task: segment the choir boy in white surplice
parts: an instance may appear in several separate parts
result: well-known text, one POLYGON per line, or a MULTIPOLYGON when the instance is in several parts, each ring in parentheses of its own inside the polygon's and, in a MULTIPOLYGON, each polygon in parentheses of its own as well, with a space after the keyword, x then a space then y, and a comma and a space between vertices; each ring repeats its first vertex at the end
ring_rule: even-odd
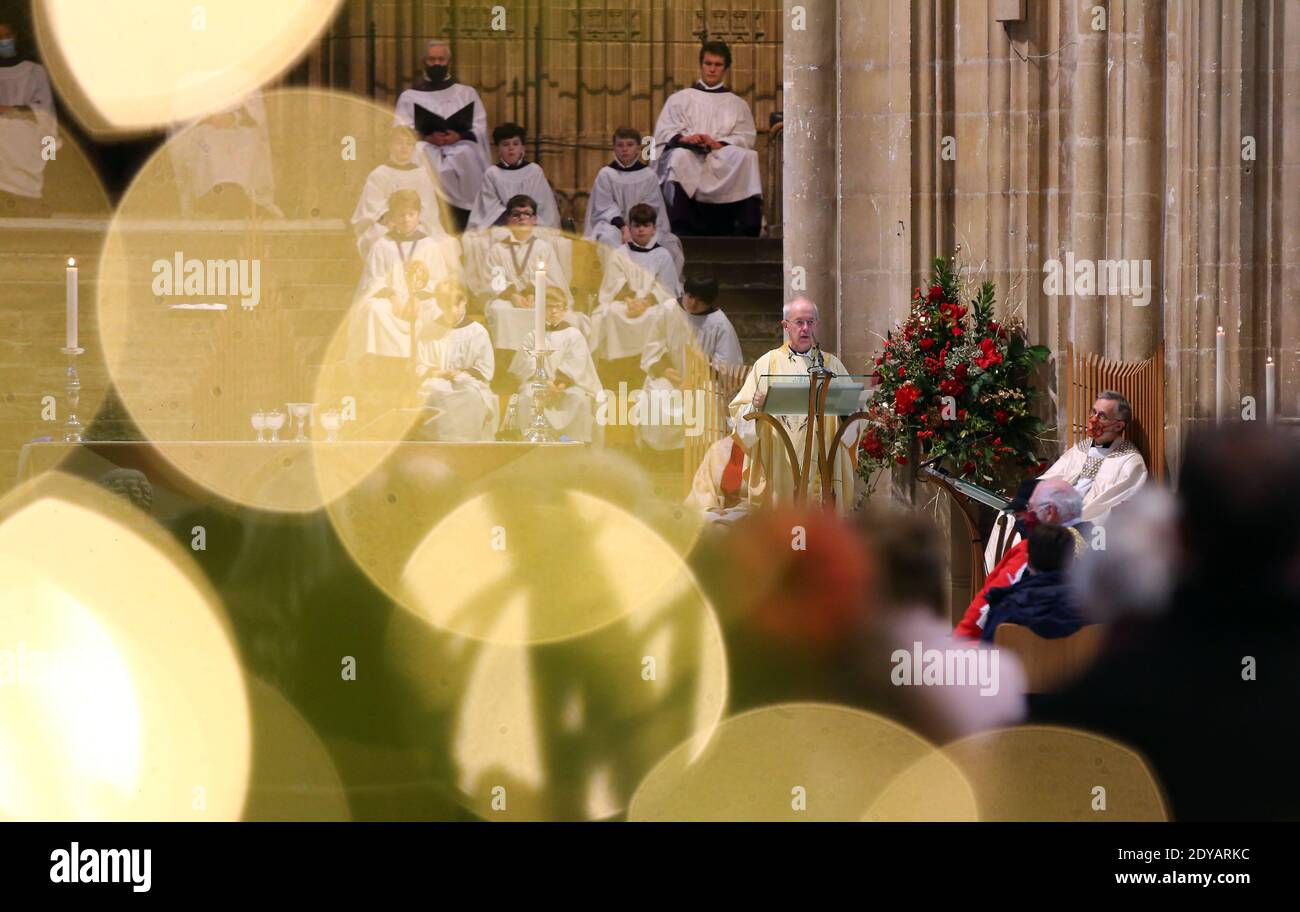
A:
POLYGON ((631 240, 627 217, 634 206, 644 203, 656 210, 656 241, 671 252, 679 275, 686 265, 681 242, 672 232, 664 202, 658 176, 642 159, 642 136, 637 129, 621 126, 614 133, 613 145, 614 159, 598 172, 589 196, 583 232, 585 238, 598 243, 597 251, 604 268, 610 252, 631 240))
POLYGON ((199 121, 172 128, 169 149, 175 173, 182 214, 216 218, 248 218, 255 210, 265 217, 281 217, 283 212, 274 204, 274 184, 267 116, 260 92, 255 91, 244 99, 199 121))
POLYGON ((395 191, 389 196, 385 218, 391 228, 372 243, 363 267, 359 288, 363 292, 373 287, 387 285, 400 288, 406 265, 414 259, 424 262, 435 285, 445 278, 459 276, 460 270, 456 240, 453 236, 430 237, 420 228, 423 217, 423 203, 417 191, 405 189, 395 191))
POLYGON ((405 189, 417 192, 421 202, 420 229, 428 236, 439 241, 448 236, 441 222, 439 201, 434 176, 426 158, 417 155, 415 135, 409 128, 398 126, 391 129, 389 159, 372 170, 367 179, 351 220, 361 258, 365 261, 374 242, 387 233, 391 226, 387 223, 388 201, 394 191, 405 189))
POLYGON ((472 230, 504 225, 506 221, 506 204, 513 196, 526 195, 537 201, 537 225, 552 228, 560 228, 560 216, 552 189, 540 165, 526 160, 525 133, 523 127, 513 123, 503 123, 493 131, 493 141, 497 150, 498 162, 485 173, 482 185, 468 221, 468 229, 472 230))
POLYGON ((716 373, 719 389, 728 399, 738 387, 743 356, 736 331, 725 315, 714 307, 718 291, 717 281, 711 277, 693 276, 687 280, 681 308, 670 303, 659 308, 640 364, 645 376, 636 435, 639 444, 661 452, 684 447, 687 419, 685 397, 697 395, 694 390, 683 389, 687 356, 701 358, 716 373))
POLYGON ((48 209, 42 202, 46 157, 45 136, 57 137, 57 119, 48 75, 44 67, 20 54, 14 33, 8 24, 0 23, 0 201, 5 204, 5 214, 19 216, 48 214, 48 209))
POLYGON ((398 190, 390 197, 388 209, 394 228, 374 243, 364 270, 357 301, 351 316, 349 343, 349 357, 359 358, 365 355, 396 359, 409 359, 411 355, 410 324, 415 314, 409 313, 411 300, 418 296, 432 298, 432 288, 444 279, 459 276, 459 264, 447 256, 446 248, 419 231, 421 205, 418 195, 412 190, 398 190), (423 281, 411 288, 410 279, 414 264, 420 264, 423 281))
MULTIPOLYGON (((553 353, 547 356, 548 388, 544 414, 558 436, 587 443, 603 440, 602 430, 595 422, 596 399, 601 393, 601 387, 585 336, 576 328, 563 322, 567 301, 558 289, 549 289, 547 297, 545 345, 553 353)), ((509 371, 520 383, 515 403, 520 429, 526 429, 532 422, 534 358, 523 351, 515 352, 509 371)), ((530 330, 523 341, 524 348, 532 348, 534 335, 530 330)))
MULTIPOLYGON (((676 300, 680 293, 680 280, 670 253, 655 242, 655 212, 649 205, 637 204, 629 215, 631 240, 609 257, 599 294, 600 302, 592 316, 594 353, 601 362, 610 362, 615 374, 624 372, 617 362, 633 358, 631 367, 639 373, 639 362, 649 336, 655 310, 662 304, 676 300)), ((606 379, 615 382, 610 374, 606 379)))
POLYGON ((548 239, 539 235, 535 230, 536 204, 530 197, 520 195, 508 200, 508 232, 490 247, 481 271, 491 293, 495 295, 485 307, 486 322, 495 348, 503 352, 519 351, 534 322, 535 275, 539 264, 544 265, 548 290, 557 289, 566 303, 564 321, 579 328, 585 339, 591 332, 589 317, 573 312, 568 280, 555 248, 548 239))
POLYGON ((725 42, 707 42, 700 51, 701 78, 691 87, 674 93, 665 103, 656 124, 655 139, 659 151, 658 169, 673 231, 680 236, 704 234, 758 236, 762 223, 761 177, 755 145, 756 131, 752 113, 745 101, 725 87, 724 78, 731 65, 731 53, 725 42))
POLYGON ((467 296, 461 283, 448 279, 435 288, 436 307, 425 309, 418 324, 416 346, 416 372, 420 382, 420 394, 425 403, 440 410, 434 419, 420 428, 423 439, 456 442, 494 441, 498 424, 498 397, 490 388, 495 368, 494 354, 486 328, 466 318, 467 296))
POLYGON ((451 216, 458 232, 463 231, 469 215, 480 190, 484 174, 490 163, 488 152, 489 135, 485 108, 476 90, 450 79, 451 50, 445 41, 435 40, 427 46, 425 58, 425 80, 400 95, 395 108, 395 122, 415 129, 425 143, 422 147, 437 176, 440 191, 452 209, 451 216))

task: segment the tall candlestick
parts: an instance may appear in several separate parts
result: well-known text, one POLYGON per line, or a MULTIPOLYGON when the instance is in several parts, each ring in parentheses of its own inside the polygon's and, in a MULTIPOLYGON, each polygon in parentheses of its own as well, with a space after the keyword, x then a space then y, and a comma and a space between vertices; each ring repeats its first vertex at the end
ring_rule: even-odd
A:
POLYGON ((1225 376, 1225 348, 1226 340, 1224 328, 1219 325, 1216 336, 1215 389, 1216 402, 1215 415, 1216 424, 1222 423, 1224 416, 1226 401, 1225 376))
POLYGON ((535 273, 534 294, 535 302, 534 325, 534 348, 539 350, 545 348, 546 300, 547 280, 544 261, 539 259, 535 273))
POLYGON ((1271 424, 1275 421, 1275 363, 1270 355, 1265 362, 1265 403, 1266 421, 1271 424))
POLYGON ((75 258, 69 258, 66 270, 66 348, 70 350, 78 348, 78 271, 75 258))

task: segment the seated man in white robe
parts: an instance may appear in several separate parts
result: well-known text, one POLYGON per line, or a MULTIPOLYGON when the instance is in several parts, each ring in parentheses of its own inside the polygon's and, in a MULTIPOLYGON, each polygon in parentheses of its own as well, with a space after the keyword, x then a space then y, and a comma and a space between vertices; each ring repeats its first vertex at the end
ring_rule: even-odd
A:
POLYGON ((724 42, 710 41, 700 51, 701 79, 691 87, 677 92, 668 98, 656 124, 655 140, 659 150, 658 169, 673 230, 677 235, 725 235, 758 236, 762 225, 761 175, 755 146, 756 132, 753 115, 745 101, 725 87, 724 78, 731 65, 731 52, 724 42))
POLYGON ((48 74, 43 66, 20 55, 16 35, 8 24, 0 22, 0 217, 49 216, 49 209, 43 202, 44 170, 47 163, 45 137, 57 137, 57 120, 48 74))
POLYGON ((706 520, 716 523, 729 524, 749 514, 749 497, 748 480, 751 468, 744 446, 738 437, 733 433, 715 442, 707 451, 693 478, 692 488, 684 502, 685 506, 703 513, 706 520))
POLYGON ((743 356, 734 328, 724 314, 712 306, 718 291, 717 281, 711 277, 692 276, 687 281, 681 309, 669 303, 655 310, 653 327, 640 365, 645 375, 636 433, 637 444, 659 451, 683 449, 688 428, 697 435, 701 429, 694 425, 704 419, 698 396, 721 393, 728 401, 740 385, 743 356), (685 388, 687 358, 700 359, 713 374, 713 390, 703 391, 685 388))
POLYGON ((564 322, 579 327, 585 337, 590 334, 590 321, 585 314, 574 313, 567 277, 553 244, 535 231, 536 203, 531 197, 520 195, 508 200, 508 233, 489 248, 479 279, 487 278, 488 294, 494 295, 485 307, 487 326, 494 345, 504 359, 522 347, 524 339, 534 325, 534 299, 536 274, 539 264, 545 269, 548 292, 555 288, 566 302, 564 322))
POLYGON ((405 189, 417 193, 421 202, 420 228, 427 236, 440 241, 448 236, 442 225, 439 199, 433 174, 427 160, 417 157, 415 134, 407 127, 397 126, 391 130, 388 159, 369 173, 351 220, 361 258, 364 263, 375 241, 386 234, 392 226, 388 221, 388 201, 394 192, 405 189))
POLYGON ((462 284, 449 278, 435 288, 436 306, 425 310, 418 325, 416 348, 416 367, 421 399, 439 411, 431 421, 421 426, 419 436, 428 440, 466 442, 495 440, 498 423, 498 397, 490 388, 495 366, 493 351, 486 328, 466 318, 467 296, 462 284))
POLYGON ((425 143, 422 147, 437 177, 440 191, 451 208, 450 214, 457 233, 463 231, 489 165, 488 145, 489 139, 486 112, 478 93, 471 87, 457 83, 449 77, 451 50, 446 41, 434 40, 428 44, 425 57, 425 80, 400 95, 395 108, 395 123, 412 127, 425 143))
MULTIPOLYGON (((577 328, 564 322, 568 301, 557 287, 547 291, 545 345, 552 353, 547 356, 548 385, 544 413, 558 437, 585 442, 603 441, 603 430, 595 422, 596 401, 602 390, 585 336, 577 328)), ((513 357, 509 373, 521 382, 513 404, 520 430, 526 430, 532 423, 534 358, 524 351, 517 351, 513 357)), ((523 348, 533 347, 533 334, 530 330, 523 341, 523 348)))
POLYGON ((656 212, 647 204, 637 204, 629 214, 631 239, 608 258, 599 294, 599 303, 592 315, 594 353, 601 365, 602 376, 612 385, 621 380, 631 382, 640 380, 640 361, 650 334, 657 306, 673 301, 680 295, 680 280, 673 260, 668 251, 656 243, 656 212))
MULTIPOLYGON (((752 462, 749 480, 751 500, 766 507, 790 504, 794 499, 795 483, 790 460, 784 445, 768 424, 757 419, 742 420, 750 411, 762 411, 771 383, 768 377, 772 375, 806 376, 815 363, 817 351, 815 333, 819 320, 816 305, 802 297, 784 305, 782 325, 786 341, 783 345, 760 356, 748 373, 740 391, 730 404, 730 416, 752 462)), ((860 429, 852 429, 844 434, 836 452, 828 454, 832 469, 832 489, 836 511, 842 515, 854 506, 856 475, 853 455, 860 429)), ((799 460, 803 459, 806 432, 816 433, 816 428, 809 428, 807 415, 774 416, 787 431, 799 460)), ((813 463, 807 477, 806 496, 811 503, 825 502, 818 470, 814 436, 813 463)), ((838 376, 849 373, 839 359, 830 353, 821 353, 825 366, 838 376)), ((839 426, 840 418, 829 416, 823 419, 824 438, 828 446, 839 426)))
POLYGON ((274 200, 274 184, 267 116, 260 92, 255 91, 244 99, 220 111, 172 131, 173 141, 169 144, 183 214, 204 218, 232 219, 254 217, 283 217, 274 200))
MULTIPOLYGON (((1132 420, 1131 406, 1122 394, 1110 390, 1099 393, 1087 421, 1088 437, 1068 450, 1040 476, 1041 480, 1062 479, 1069 483, 1083 499, 1081 520, 1096 526, 1104 525, 1112 509, 1134 495, 1144 484, 1149 474, 1139 450, 1122 435, 1132 420)), ((986 547, 985 558, 986 567, 995 561, 999 527, 1008 539, 1003 548, 1004 554, 1019 541, 1019 536, 1012 532, 1007 514, 1001 514, 986 547)))
POLYGON ((672 232, 657 173, 642 160, 642 135, 636 128, 620 127, 614 133, 613 144, 614 160, 599 171, 589 195, 583 231, 584 238, 598 243, 597 250, 603 269, 611 252, 631 240, 628 216, 633 207, 642 203, 652 206, 656 212, 656 241, 670 251, 679 274, 684 270, 685 260, 681 242, 672 232))
POLYGON ((497 164, 486 170, 480 191, 470 214, 467 227, 471 230, 506 225, 506 204, 513 196, 528 195, 537 202, 537 225, 552 228, 560 228, 560 215, 551 186, 539 164, 527 161, 524 128, 514 123, 503 123, 493 130, 493 139, 498 157, 497 164))

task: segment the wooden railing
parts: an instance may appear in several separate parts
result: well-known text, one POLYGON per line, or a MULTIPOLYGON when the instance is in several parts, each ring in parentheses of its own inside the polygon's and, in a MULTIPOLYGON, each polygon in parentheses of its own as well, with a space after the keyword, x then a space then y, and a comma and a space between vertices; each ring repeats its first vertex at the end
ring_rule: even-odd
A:
POLYGON ((747 366, 711 365, 702 351, 692 345, 687 348, 683 392, 689 395, 696 390, 704 391, 702 433, 696 437, 686 436, 683 454, 684 493, 689 492, 695 473, 711 446, 730 433, 728 422, 730 402, 740 388, 748 371, 747 366))

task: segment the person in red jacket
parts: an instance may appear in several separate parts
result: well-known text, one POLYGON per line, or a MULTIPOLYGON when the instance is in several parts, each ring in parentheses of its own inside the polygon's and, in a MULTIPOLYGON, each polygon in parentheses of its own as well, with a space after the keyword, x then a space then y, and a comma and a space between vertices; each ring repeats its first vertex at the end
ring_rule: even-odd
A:
MULTIPOLYGON (((1028 559, 1027 535, 1023 531, 1021 537, 1013 547, 1009 548, 987 577, 984 586, 972 600, 963 618, 953 632, 954 638, 980 640, 983 631, 978 623, 988 602, 987 593, 991 588, 1011 586, 1023 573, 1028 559)), ((1022 482, 1007 509, 1014 511, 1017 529, 1024 529, 1024 516, 1028 509, 1030 499, 1037 484, 1037 479, 1029 479, 1022 482)))

